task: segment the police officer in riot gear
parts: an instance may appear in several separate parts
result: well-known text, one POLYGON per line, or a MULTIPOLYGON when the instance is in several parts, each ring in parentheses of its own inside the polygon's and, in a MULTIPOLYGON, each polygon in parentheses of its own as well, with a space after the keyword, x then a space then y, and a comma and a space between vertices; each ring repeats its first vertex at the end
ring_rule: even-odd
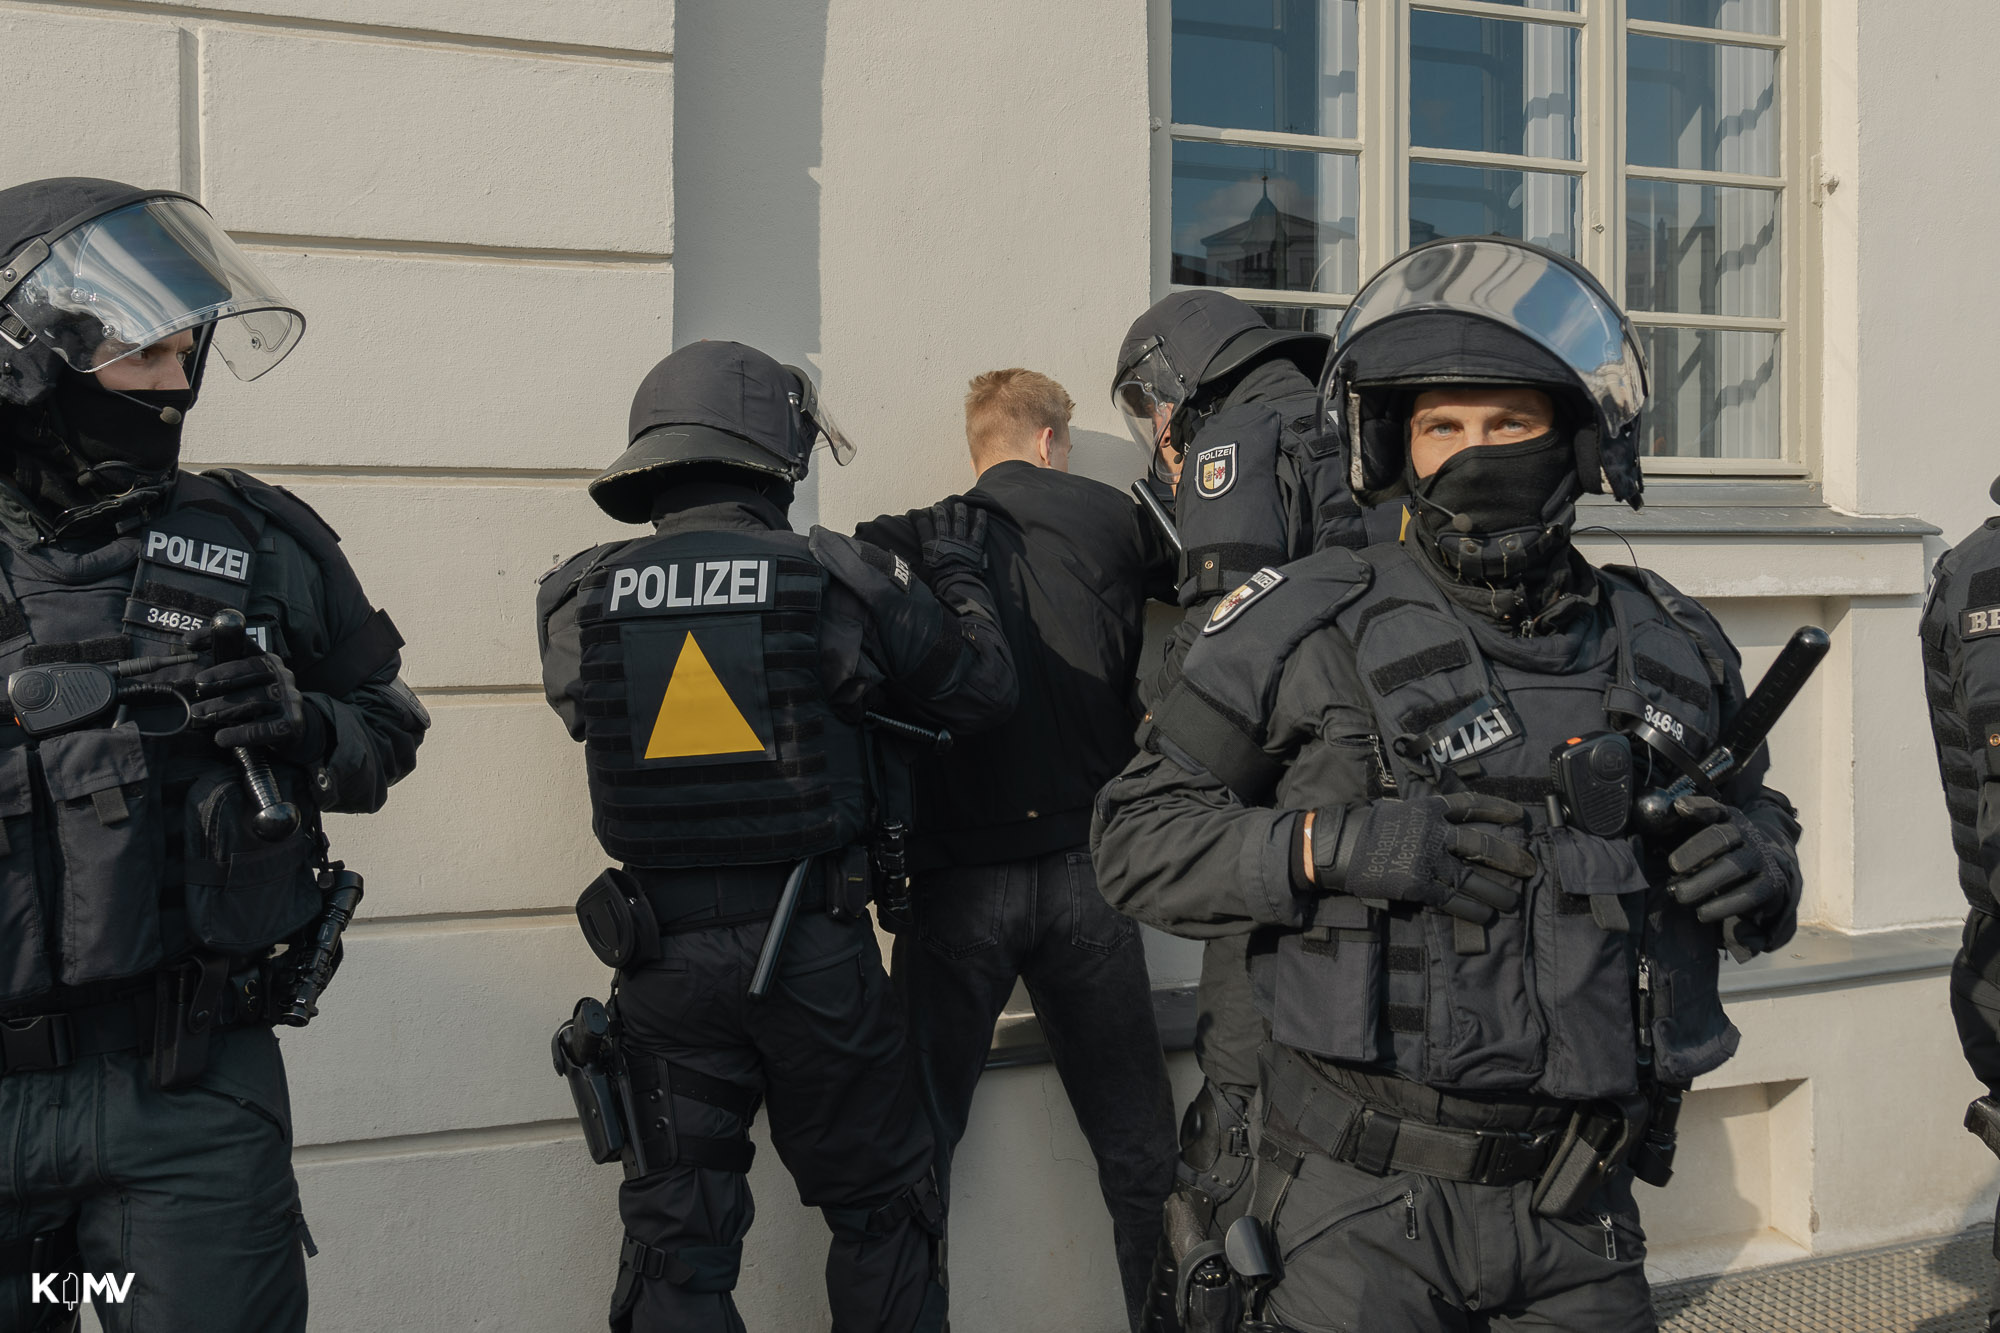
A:
MULTIPOLYGON (((2000 517, 1991 518, 1938 560, 1921 625, 1923 667, 1931 721, 1962 890, 1969 904, 1961 949, 1952 967, 1950 1003, 1967 1063, 1989 1092, 1967 1107, 1965 1126, 2000 1156, 2000 905, 1995 899, 2000 881, 2000 829, 1988 788, 2000 768, 2000 636, 2000 517)), ((1988 1329, 2000 1330, 2000 1309, 1990 1313, 1988 1329)), ((1994 498, 2000 503, 2000 481, 1995 481, 1994 498)))
POLYGON ((180 471, 180 435, 213 350, 244 380, 268 371, 296 345, 304 321, 192 198, 100 180, 65 177, 0 190, 0 674, 8 677, 10 723, 0 734, 0 1122, 15 1163, 0 1185, 0 1328, 68 1328, 70 1310, 33 1300, 35 1274, 132 1274, 124 1300, 97 1306, 106 1329, 303 1330, 306 1320, 305 1229, 290 1161, 289 1100, 272 1024, 286 1019, 298 979, 272 947, 306 942, 323 913, 319 811, 374 811, 413 763, 429 717, 398 676, 400 635, 368 602, 332 531, 299 499, 236 471, 180 471), (64 707, 93 680, 104 687, 103 707, 64 707), (237 746, 270 785, 252 792, 237 746))
POLYGON ((808 376, 740 343, 699 342, 668 356, 642 382, 632 407, 628 450, 589 487, 593 500, 618 520, 653 524, 654 534, 585 551, 544 578, 537 601, 547 698, 585 749, 597 838, 620 864, 585 892, 578 914, 599 956, 618 968, 604 1054, 578 1039, 606 1026, 587 1000, 557 1038, 599 1160, 624 1157, 620 1205, 626 1229, 610 1317, 614 1330, 742 1330, 732 1299, 751 1218, 749 1122, 768 1101, 772 1139, 808 1206, 820 1207, 834 1236, 826 1274, 835 1328, 903 1333, 943 1327, 943 1205, 934 1168, 934 1140, 866 908, 871 892, 903 893, 900 840, 908 817, 892 732, 916 725, 971 731, 1003 721, 1015 701, 1014 665, 982 579, 984 521, 961 503, 929 512, 921 536, 928 588, 899 557, 823 529, 794 535, 785 514, 818 439, 843 462, 853 449, 818 402, 808 376))
POLYGON ((1711 615, 1646 569, 1591 567, 1569 542, 1577 495, 1591 489, 1637 504, 1641 481, 1634 441, 1645 390, 1635 337, 1601 286, 1571 261, 1516 241, 1478 237, 1419 246, 1376 275, 1349 308, 1325 388, 1329 416, 1363 501, 1408 497, 1408 541, 1335 549, 1258 573, 1216 605, 1172 695, 1156 704, 1142 753, 1100 796, 1094 848, 1101 876, 1141 918, 1194 937, 1272 927, 1276 947, 1253 954, 1253 988, 1273 1038, 1263 1053, 1251 1199, 1226 1248, 1247 1316, 1287 1329, 1652 1328, 1632 1178, 1665 1182, 1680 1089, 1729 1058, 1738 1039, 1716 995, 1720 949, 1744 957, 1787 941, 1800 891, 1794 811, 1763 783, 1763 754, 1668 811, 1669 827, 1637 837, 1633 792, 1664 785, 1718 736, 1744 700, 1736 653, 1711 615))
MULTIPOLYGON (((1136 319, 1120 347, 1112 397, 1148 461, 1153 484, 1173 486, 1175 524, 1183 553, 1177 594, 1186 613, 1169 642, 1163 665, 1140 689, 1149 706, 1170 690, 1185 655, 1215 601, 1264 565, 1281 565, 1328 544, 1359 548, 1370 541, 1368 519, 1349 488, 1342 463, 1319 421, 1317 381, 1331 342, 1324 334, 1272 329, 1248 304, 1217 290, 1173 292, 1136 319)), ((1226 1225, 1241 1205, 1231 1203, 1248 1171, 1246 1114, 1264 1028, 1249 995, 1243 935, 1211 939, 1204 952, 1194 1050, 1206 1081, 1184 1117, 1178 1191, 1198 1211, 1203 1227, 1226 1225)), ((1148 1326, 1170 1330, 1169 1294, 1176 1284, 1171 1252, 1163 1250, 1148 1299, 1148 1326)))

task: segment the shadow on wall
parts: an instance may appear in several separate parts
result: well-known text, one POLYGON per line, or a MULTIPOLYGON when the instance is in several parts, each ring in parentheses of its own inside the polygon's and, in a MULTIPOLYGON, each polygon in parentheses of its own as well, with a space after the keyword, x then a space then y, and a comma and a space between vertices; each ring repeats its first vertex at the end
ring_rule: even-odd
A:
MULTIPOLYGON (((686 5, 676 14, 674 345, 706 338, 744 341, 788 363, 816 367, 821 350, 820 182, 827 0, 732 0, 727 4, 686 5)), ((809 475, 793 508, 794 527, 801 531, 817 519, 817 484, 809 475)), ((824 454, 814 457, 815 469, 828 464, 824 454)))
MULTIPOLYGON (((676 15, 674 155, 674 347, 709 337, 749 343, 783 362, 816 368, 821 348, 820 183, 827 0, 730 0, 725 4, 682 4, 676 15)), ((734 1294, 743 1317, 751 1328, 823 1328, 828 1320, 822 1275, 828 1234, 818 1213, 798 1210, 796 1191, 780 1165, 760 1116, 754 1137, 760 1145, 750 1180, 759 1213, 745 1246, 743 1278, 734 1294)), ((809 474, 792 508, 793 526, 803 532, 818 516, 816 479, 809 474)), ((823 452, 814 458, 814 470, 829 463, 823 452)))

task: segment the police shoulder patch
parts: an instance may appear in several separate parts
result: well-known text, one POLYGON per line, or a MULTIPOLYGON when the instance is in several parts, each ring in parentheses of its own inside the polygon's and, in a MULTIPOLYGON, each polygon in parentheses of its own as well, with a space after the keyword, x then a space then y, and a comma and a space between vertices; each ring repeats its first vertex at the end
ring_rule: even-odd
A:
POLYGON ((1228 492, 1233 486, 1237 476, 1237 443, 1231 442, 1201 450, 1195 457, 1197 493, 1204 498, 1216 498, 1228 492))
POLYGON ((1249 606, 1285 581, 1286 576, 1274 569, 1267 567, 1258 570, 1244 583, 1222 598, 1215 606, 1202 630, 1203 635, 1218 633, 1241 615, 1249 606))
POLYGON ((1968 609, 1960 613, 1959 629, 1961 638, 1966 640, 2000 634, 2000 605, 1991 605, 1983 607, 1968 609))

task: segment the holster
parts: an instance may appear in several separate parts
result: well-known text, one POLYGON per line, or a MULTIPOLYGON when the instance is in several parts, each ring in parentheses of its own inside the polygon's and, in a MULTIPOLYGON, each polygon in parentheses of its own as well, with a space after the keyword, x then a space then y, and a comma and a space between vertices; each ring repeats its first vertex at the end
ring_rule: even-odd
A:
POLYGON ((155 1027, 151 1058, 152 1083, 161 1090, 188 1087, 205 1070, 209 1057, 211 1036, 218 1026, 227 984, 228 962, 223 956, 203 954, 177 966, 159 969, 155 977, 156 996, 155 1027))
POLYGON ((1165 1237, 1175 1265, 1175 1317, 1183 1333, 1234 1333, 1241 1311, 1240 1297, 1224 1256, 1224 1245, 1220 1239, 1211 1239, 1194 1205, 1186 1194, 1177 1192, 1168 1197, 1164 1212, 1165 1237))
POLYGON ((2000 1157, 2000 1102, 1989 1096, 1977 1099, 1968 1105, 1964 1119, 1965 1128, 1977 1137, 1991 1151, 2000 1157))
POLYGON ((593 1163, 604 1164, 621 1159, 630 1140, 625 1108, 608 1038, 608 1016, 601 1031, 590 1031, 593 1020, 607 1011, 594 997, 579 999, 571 1018, 563 1023, 552 1036, 551 1047, 555 1071, 567 1081, 593 1163))
POLYGON ((1531 1206, 1536 1215, 1567 1218, 1579 1213, 1609 1176, 1626 1162, 1639 1142, 1647 1122, 1647 1107, 1644 1100, 1635 1096, 1618 1102, 1596 1101, 1584 1104, 1573 1114, 1546 1168, 1537 1180, 1531 1206))
POLYGON ((660 930, 650 902, 636 878, 620 868, 606 868, 580 895, 575 908, 580 926, 590 948, 604 965, 617 969, 639 966, 658 958, 660 951, 660 930))

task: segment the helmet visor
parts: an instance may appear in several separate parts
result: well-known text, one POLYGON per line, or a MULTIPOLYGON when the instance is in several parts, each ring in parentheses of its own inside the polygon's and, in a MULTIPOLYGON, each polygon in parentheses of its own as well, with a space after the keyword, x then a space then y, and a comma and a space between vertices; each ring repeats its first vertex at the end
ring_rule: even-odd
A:
POLYGON ((1607 430, 1618 434, 1639 415, 1647 396, 1646 372, 1630 323, 1593 277, 1557 255, 1517 243, 1481 238, 1466 238, 1424 245, 1401 256, 1372 278, 1344 315, 1336 338, 1342 348, 1366 330, 1406 315, 1444 311, 1484 318, 1518 333, 1554 354, 1575 376, 1579 387, 1591 398, 1607 430))
POLYGON ((92 373, 178 332, 214 322, 213 345, 240 380, 255 380, 289 354, 304 329, 303 317, 196 202, 179 197, 155 197, 118 209, 78 225, 51 243, 49 256, 19 282, 4 303, 35 338, 48 344, 73 370, 92 373))
POLYGON ((824 446, 839 466, 847 466, 858 452, 857 445, 843 432, 824 403, 819 399, 818 392, 810 376, 800 367, 788 365, 782 368, 793 378, 794 387, 788 390, 788 396, 808 436, 807 453, 824 446))
POLYGON ((1136 359, 1121 369, 1112 389, 1112 399, 1139 448, 1150 457, 1157 455, 1171 417, 1194 389, 1176 371, 1161 340, 1154 339, 1136 359))

